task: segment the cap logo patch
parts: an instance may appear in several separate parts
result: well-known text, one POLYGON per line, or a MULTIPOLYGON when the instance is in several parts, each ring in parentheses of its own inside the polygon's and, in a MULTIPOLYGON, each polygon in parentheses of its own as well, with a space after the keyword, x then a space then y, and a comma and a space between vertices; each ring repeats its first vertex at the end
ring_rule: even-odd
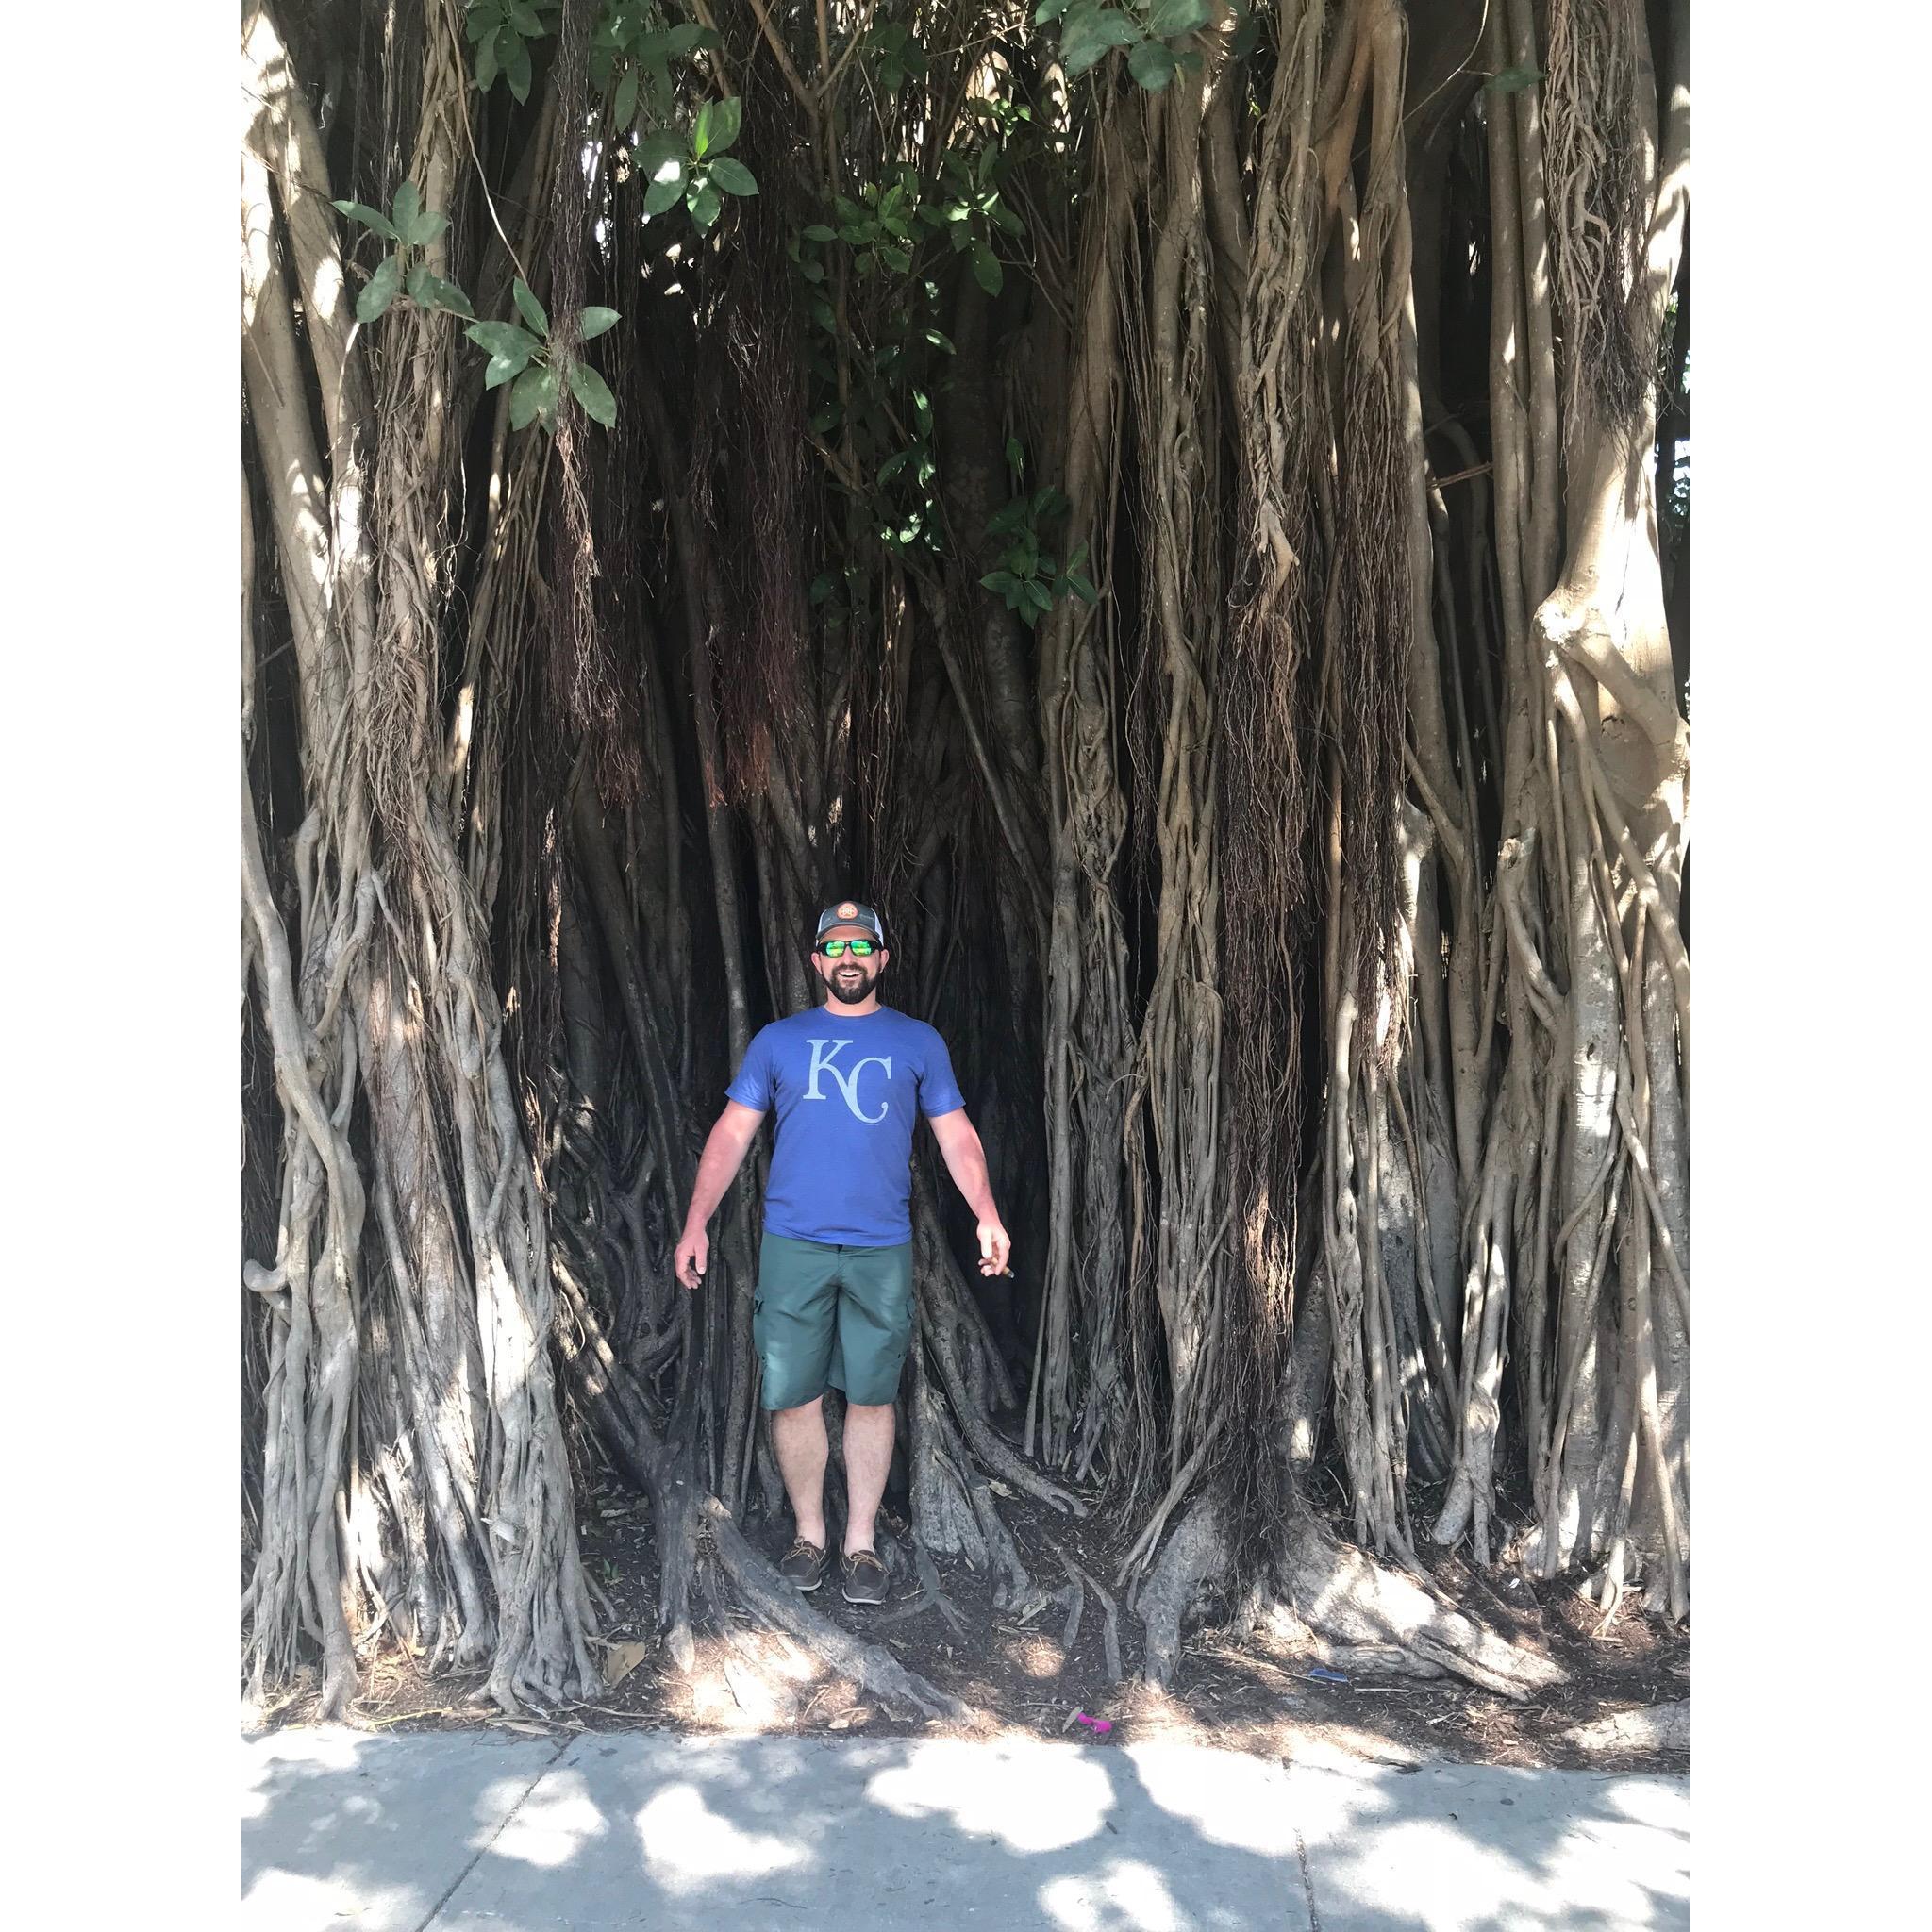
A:
POLYGON ((851 918, 856 916, 858 907, 850 902, 840 905, 837 908, 838 915, 841 918, 851 918))

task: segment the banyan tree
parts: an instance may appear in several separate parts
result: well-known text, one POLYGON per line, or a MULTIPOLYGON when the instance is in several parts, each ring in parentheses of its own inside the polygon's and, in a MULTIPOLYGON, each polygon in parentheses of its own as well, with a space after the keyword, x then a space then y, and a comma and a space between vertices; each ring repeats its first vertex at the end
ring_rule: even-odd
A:
POLYGON ((893 951, 884 996, 946 1034, 1015 1243, 1015 1278, 984 1284, 928 1141, 915 1154, 918 1330, 901 1386, 896 1497, 913 1574, 979 1574, 1007 1608, 1053 1593, 1010 1530, 1018 1508, 1098 1519, 1146 1675, 1166 1679, 1192 1618, 1287 1619, 1522 1695, 1552 1671, 1445 1596, 1430 1571, 1442 1549, 1685 1619, 1690 1591, 1689 33, 1680 0, 246 0, 242 12, 244 1638, 258 1688, 316 1665, 325 1710, 345 1710, 374 1651, 398 1638, 510 1711, 589 1694, 603 1608, 578 1553, 575 1501, 593 1457, 651 1496, 661 1637, 675 1661, 728 1605, 776 1623, 899 1707, 941 1711, 949 1698, 791 1593, 760 1553, 783 1507, 749 1341, 760 1191, 755 1158, 720 1208, 703 1291, 672 1280, 698 1145, 756 1026, 807 1005, 812 912, 847 894, 881 908, 893 951))

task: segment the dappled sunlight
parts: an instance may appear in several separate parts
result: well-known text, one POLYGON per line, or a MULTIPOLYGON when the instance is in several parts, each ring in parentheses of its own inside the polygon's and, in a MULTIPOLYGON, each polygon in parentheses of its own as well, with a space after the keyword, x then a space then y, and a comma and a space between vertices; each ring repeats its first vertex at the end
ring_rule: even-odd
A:
MULTIPOLYGON (((261 1874, 245 1890, 244 1910, 248 1923, 268 1925, 325 1925, 340 1920, 340 1885, 334 1876, 317 1877, 272 1869, 261 1874)), ((358 1890, 358 1921, 377 1924, 411 1923, 422 1914, 418 1892, 407 1885, 373 1884, 358 1890)))
POLYGON ((658 1794, 638 1813, 636 1823, 649 1875, 668 1890, 679 1894, 716 1879, 741 1879, 767 1875, 811 1864, 814 1855, 803 1844, 769 1834, 747 1831, 712 1808, 702 1792, 691 1784, 678 1784, 658 1794))
POLYGON ((941 1811, 964 1831, 990 1834, 1014 1850, 1041 1852, 1072 1844, 1099 1833, 1114 1797, 1107 1775, 1097 1759, 1073 1757, 1063 1749, 1038 1740, 1005 1739, 987 1744, 956 1740, 923 1740, 912 1746, 904 1763, 871 1779, 866 1796, 900 1817, 919 1818, 941 1811))
POLYGON ((1291 1807, 1313 1868, 1317 1910, 1332 1898, 1374 1904, 1392 1925, 1427 1925, 1431 1932, 1486 1932, 1497 1926, 1648 1927, 1689 1923, 1688 1790, 1679 1780, 1597 1777, 1474 1767, 1435 1767, 1406 1776, 1384 1773, 1371 1777, 1297 1766, 1291 1776, 1291 1807))
POLYGON ((525 1739, 482 1729, 406 1736, 287 1731, 249 1741, 244 1771, 244 1926, 273 1932, 352 1924, 413 1932, 521 1932, 639 1924, 658 1932, 709 1932, 720 1924, 829 1931, 855 1924, 1054 1927, 1074 1932, 1296 1932, 1348 1925, 1386 1932, 1648 1932, 1688 1925, 1689 1790, 1685 1779, 1449 1766, 1323 1768, 1174 1741, 1096 1747, 1042 1739, 701 1739, 647 1730, 525 1739))
POLYGON ((577 1772, 559 1769, 530 1791, 489 1848, 492 1856, 518 1859, 553 1870, 570 1863, 591 1840, 601 1836, 610 1828, 577 1772))
MULTIPOLYGON (((1122 1857, 1110 1860, 1093 1877, 1056 1879, 1041 1889, 1040 1903, 1050 1923, 1073 1932, 1180 1932, 1198 1922, 1180 1911, 1160 1871, 1141 1860, 1122 1857)), ((1230 1917, 1223 1923, 1240 1923, 1230 1917)))
POLYGON ((1198 1745, 1168 1744, 1154 1752, 1141 1747, 1127 1747, 1147 1794, 1158 1807, 1193 1824, 1207 1840, 1266 1854, 1278 1844, 1278 1828, 1267 1810, 1252 1802, 1257 1779, 1272 1779, 1274 1767, 1248 1757, 1198 1745))

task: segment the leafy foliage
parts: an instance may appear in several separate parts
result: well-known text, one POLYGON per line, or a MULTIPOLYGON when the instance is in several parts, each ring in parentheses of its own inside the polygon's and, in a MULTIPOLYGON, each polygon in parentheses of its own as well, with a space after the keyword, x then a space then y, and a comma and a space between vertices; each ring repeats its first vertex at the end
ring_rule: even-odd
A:
MULTIPOLYGON (((524 429, 534 420, 554 432, 562 386, 566 385, 590 418, 609 428, 616 421, 616 401, 604 377, 556 341, 546 309, 520 276, 512 284, 512 298, 521 321, 477 321, 465 333, 490 356, 485 374, 486 390, 510 383, 510 419, 512 429, 524 429)), ((619 310, 593 305, 580 311, 575 337, 580 345, 608 331, 620 318, 619 310)))
POLYGON ((1128 70, 1134 80, 1147 92, 1160 92, 1180 69, 1199 69, 1200 56, 1193 48, 1178 46, 1208 23, 1212 13, 1208 0, 1141 0, 1134 6, 1107 5, 1104 0, 1040 0, 1033 18, 1037 26, 1059 22, 1059 62, 1070 80, 1087 72, 1116 48, 1128 50, 1128 70))
POLYGON ((725 196, 751 197, 760 192, 751 169, 725 152, 737 142, 741 128, 742 98, 736 96, 702 104, 688 134, 674 126, 658 129, 639 142, 636 162, 649 183, 643 204, 646 219, 667 212, 681 200, 700 235, 708 232, 720 217, 725 196))
POLYGON ((487 93, 500 75, 519 104, 527 101, 532 80, 531 43, 552 32, 561 0, 471 0, 465 18, 465 32, 474 48, 474 71, 476 87, 487 93))
MULTIPOLYGON (((1062 598, 1071 593, 1091 604, 1098 597, 1094 585, 1079 571, 1087 553, 1082 544, 1061 564, 1042 547, 1048 526, 1062 521, 1071 506, 1063 492, 1049 485, 1035 491, 1019 493, 988 522, 988 536, 1007 540, 996 567, 979 579, 983 587, 993 591, 1032 628, 1062 598)), ((1007 458, 1017 485, 1024 468, 1024 452, 1016 440, 1008 441, 1007 458)))
POLYGON ((647 0, 610 0, 591 39, 590 78, 608 102, 617 131, 642 130, 644 119, 658 127, 670 122, 675 109, 672 61, 687 58, 701 49, 717 49, 722 42, 713 30, 684 20, 667 24, 664 10, 647 0))
POLYGON ((333 204, 343 215, 395 245, 371 275, 358 298, 355 313, 358 322, 367 325, 384 314, 402 291, 421 308, 474 318, 474 309, 467 295, 453 282, 431 272, 418 253, 437 242, 450 225, 445 213, 422 208, 420 188, 408 178, 399 187, 388 215, 361 202, 338 198, 333 204))

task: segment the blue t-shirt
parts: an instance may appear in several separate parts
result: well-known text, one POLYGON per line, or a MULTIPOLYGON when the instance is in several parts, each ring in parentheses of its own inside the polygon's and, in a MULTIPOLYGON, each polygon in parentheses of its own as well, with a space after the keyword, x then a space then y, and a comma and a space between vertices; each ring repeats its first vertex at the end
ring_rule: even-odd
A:
POLYGON ((776 1134, 766 1193, 763 1229, 773 1235, 841 1245, 891 1246, 911 1241, 909 1155, 916 1109, 932 1118, 964 1108, 945 1045, 936 1028, 883 1006, 868 1015, 841 1018, 827 1007, 788 1017, 763 1027, 753 1039, 726 1095, 744 1107, 775 1113, 776 1134))

